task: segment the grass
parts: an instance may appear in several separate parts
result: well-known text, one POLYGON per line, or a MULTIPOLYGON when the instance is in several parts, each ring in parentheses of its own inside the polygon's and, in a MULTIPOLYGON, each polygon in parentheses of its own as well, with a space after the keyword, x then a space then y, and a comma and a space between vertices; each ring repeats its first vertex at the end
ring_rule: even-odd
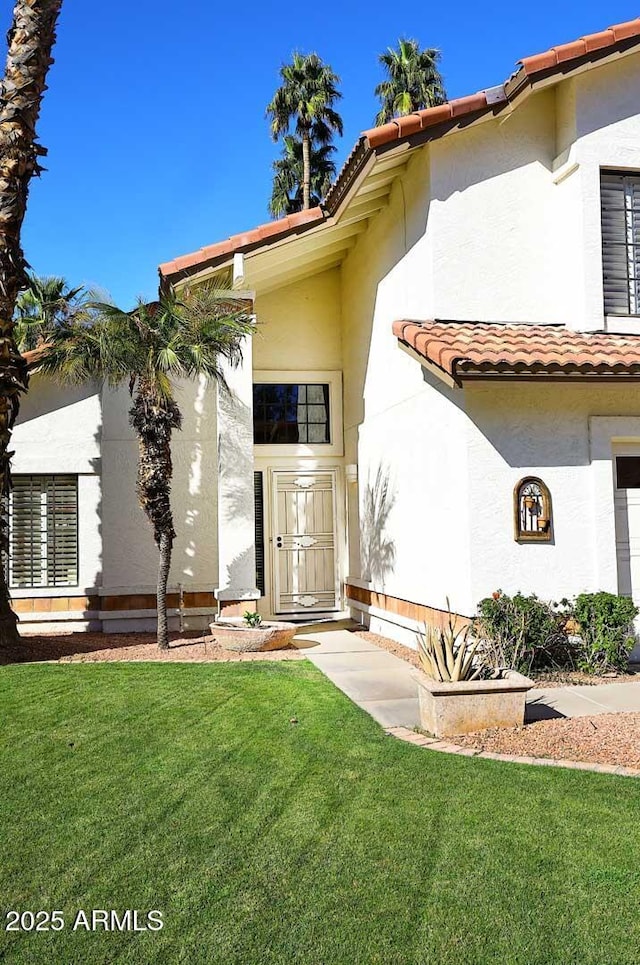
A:
POLYGON ((610 776, 504 764, 431 753, 393 740, 307 663, 18 666, 0 668, 0 829, 3 851, 0 866, 0 904, 3 929, 6 909, 63 911, 67 925, 60 933, 0 933, 0 961, 15 963, 198 963, 234 965, 355 965, 519 963, 636 964, 640 958, 640 924, 634 910, 640 882, 640 781, 610 776), (165 923, 163 931, 132 933, 71 931, 77 910, 161 909, 165 923))

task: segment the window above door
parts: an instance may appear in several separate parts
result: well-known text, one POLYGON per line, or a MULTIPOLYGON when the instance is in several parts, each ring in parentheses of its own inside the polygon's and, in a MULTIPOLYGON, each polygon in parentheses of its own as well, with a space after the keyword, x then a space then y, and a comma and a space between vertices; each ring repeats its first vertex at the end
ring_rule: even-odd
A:
POLYGON ((303 443, 322 445, 330 444, 330 387, 328 383, 253 383, 253 419, 255 444, 281 445, 303 443))
POLYGON ((343 455, 342 430, 342 381, 340 372, 314 371, 269 371, 254 371, 253 398, 253 423, 255 452, 265 455, 326 455, 330 456, 343 455))

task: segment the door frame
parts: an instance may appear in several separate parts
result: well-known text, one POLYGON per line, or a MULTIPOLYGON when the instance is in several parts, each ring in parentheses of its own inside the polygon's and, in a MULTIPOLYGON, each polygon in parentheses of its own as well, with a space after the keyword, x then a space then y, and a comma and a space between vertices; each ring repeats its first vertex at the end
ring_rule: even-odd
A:
POLYGON ((614 451, 627 444, 640 444, 640 416, 589 416, 589 429, 590 472, 592 484, 592 495, 596 588, 618 593, 618 570, 615 519, 615 472, 614 451))
POLYGON ((288 458, 277 459, 255 457, 254 470, 263 474, 263 502, 265 558, 264 567, 265 594, 257 600, 257 610, 264 619, 277 619, 283 616, 275 611, 275 585, 273 569, 273 540, 276 534, 274 528, 274 472, 316 473, 333 471, 335 475, 335 531, 334 535, 336 560, 336 609, 327 611, 309 611, 310 619, 314 613, 339 612, 344 609, 344 586, 347 537, 344 475, 342 461, 329 458, 294 459, 288 458))
MULTIPOLYGON (((305 611, 311 614, 315 612, 334 612, 341 609, 338 546, 338 473, 337 468, 324 467, 311 470, 285 469, 271 469, 271 517, 272 538, 277 535, 275 524, 277 515, 277 492, 276 477, 281 476, 297 476, 327 474, 332 477, 333 514, 334 589, 334 605, 323 610, 321 608, 305 611)), ((270 552, 273 576, 271 588, 271 604, 273 613, 281 615, 306 612, 303 610, 290 610, 278 609, 279 585, 278 573, 275 565, 277 553, 277 548, 271 538, 270 543, 270 552)), ((282 531, 279 526, 278 532, 282 531)))

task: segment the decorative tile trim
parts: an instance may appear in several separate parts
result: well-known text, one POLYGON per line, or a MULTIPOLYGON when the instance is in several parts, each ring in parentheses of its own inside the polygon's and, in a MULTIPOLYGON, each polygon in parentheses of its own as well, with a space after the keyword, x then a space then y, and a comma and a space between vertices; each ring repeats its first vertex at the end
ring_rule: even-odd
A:
MULTIPOLYGON (((448 612, 422 604, 418 604, 346 582, 345 587, 346 602, 354 601, 416 622, 421 625, 439 626, 443 628, 449 616, 448 612)), ((469 623, 469 617, 454 613, 455 619, 465 623, 469 623)))

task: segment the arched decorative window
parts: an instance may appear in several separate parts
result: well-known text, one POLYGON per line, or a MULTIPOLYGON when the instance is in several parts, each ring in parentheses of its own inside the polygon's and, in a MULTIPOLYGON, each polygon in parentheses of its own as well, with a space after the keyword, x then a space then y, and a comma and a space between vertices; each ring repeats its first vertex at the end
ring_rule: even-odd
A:
POLYGON ((542 480, 536 477, 525 477, 516 486, 514 492, 514 515, 515 539, 519 542, 526 542, 551 541, 553 537, 552 503, 549 490, 542 480))

